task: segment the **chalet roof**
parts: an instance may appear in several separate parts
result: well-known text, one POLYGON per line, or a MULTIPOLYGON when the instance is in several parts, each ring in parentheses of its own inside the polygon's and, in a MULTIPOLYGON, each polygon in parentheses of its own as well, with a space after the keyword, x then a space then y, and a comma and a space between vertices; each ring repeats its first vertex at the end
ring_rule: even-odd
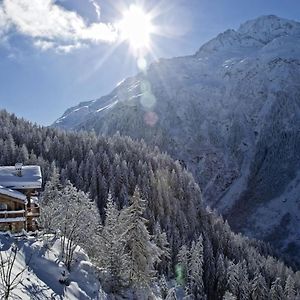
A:
POLYGON ((16 167, 14 166, 0 166, 0 185, 7 188, 14 189, 20 189, 41 188, 42 184, 42 179, 41 170, 39 166, 31 165, 29 166, 22 166, 21 176, 17 175, 16 167))
POLYGON ((25 202, 26 200, 26 196, 20 192, 9 189, 2 186, 0 186, 0 195, 4 195, 21 200, 25 202))

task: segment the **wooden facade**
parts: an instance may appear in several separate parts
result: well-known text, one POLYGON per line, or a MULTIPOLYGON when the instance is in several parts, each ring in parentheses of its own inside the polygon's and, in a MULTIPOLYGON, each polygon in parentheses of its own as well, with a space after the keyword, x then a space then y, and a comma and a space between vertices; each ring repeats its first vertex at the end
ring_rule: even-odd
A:
POLYGON ((26 205, 24 201, 5 195, 0 194, 0 230, 3 231, 19 232, 26 229, 26 205))
MULTIPOLYGON (((23 230, 28 231, 34 231, 38 229, 38 225, 37 220, 40 215, 40 209, 37 200, 38 191, 41 189, 41 176, 29 176, 25 173, 23 178, 21 173, 15 177, 15 173, 10 174, 10 167, 0 167, 0 227, 0 231, 9 231, 13 233, 20 232, 23 230), (2 168, 2 175, 1 173, 2 168)), ((38 170, 40 174, 40 168, 37 166, 24 166, 25 171, 38 170)))
POLYGON ((10 196, 1 194, 0 190, 0 231, 4 231, 19 232, 23 230, 29 231, 33 231, 38 230, 37 219, 40 215, 40 209, 38 204, 27 201, 27 202, 10 196))

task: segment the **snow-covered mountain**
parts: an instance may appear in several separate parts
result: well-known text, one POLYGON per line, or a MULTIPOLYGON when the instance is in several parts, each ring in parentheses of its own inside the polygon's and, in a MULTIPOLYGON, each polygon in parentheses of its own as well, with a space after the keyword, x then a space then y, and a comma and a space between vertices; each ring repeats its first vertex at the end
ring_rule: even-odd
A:
POLYGON ((233 227, 250 235, 270 241, 280 250, 293 256, 300 250, 300 151, 300 23, 273 16, 263 16, 242 24, 238 30, 228 30, 202 46, 195 55, 170 59, 162 59, 152 64, 146 72, 125 80, 108 95, 97 100, 82 103, 66 111, 64 115, 55 122, 54 126, 69 129, 92 129, 101 134, 110 135, 118 132, 137 138, 142 138, 151 145, 157 145, 187 166, 194 174, 202 189, 205 201, 227 216, 233 227))

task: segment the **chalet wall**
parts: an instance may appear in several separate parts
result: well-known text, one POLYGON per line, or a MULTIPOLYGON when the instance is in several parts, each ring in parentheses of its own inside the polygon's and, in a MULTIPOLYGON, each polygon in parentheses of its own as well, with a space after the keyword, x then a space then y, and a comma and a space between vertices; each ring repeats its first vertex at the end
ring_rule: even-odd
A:
POLYGON ((5 195, 1 195, 0 193, 0 203, 2 203, 7 204, 8 208, 7 210, 20 210, 25 209, 25 204, 21 201, 13 200, 9 197, 5 195))
MULTIPOLYGON (((19 211, 25 210, 25 204, 22 200, 14 199, 8 196, 0 194, 0 203, 8 205, 7 206, 7 211, 16 211, 21 210, 19 211)), ((13 233, 22 231, 26 227, 25 222, 21 221, 17 221, 17 222, 0 222, 0 231, 8 231, 13 232, 13 233)), ((11 214, 6 216, 7 218, 11 218, 20 217, 20 215, 15 214, 11 214)), ((0 221, 4 219, 0 217, 0 221)))
POLYGON ((25 231, 25 222, 15 222, 13 223, 0 223, 0 231, 9 231, 13 233, 20 232, 24 229, 25 231))

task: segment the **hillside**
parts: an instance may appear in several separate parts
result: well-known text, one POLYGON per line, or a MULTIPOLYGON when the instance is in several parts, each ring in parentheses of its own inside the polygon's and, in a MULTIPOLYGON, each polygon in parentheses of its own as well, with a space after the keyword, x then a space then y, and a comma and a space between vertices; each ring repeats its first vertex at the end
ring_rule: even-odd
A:
POLYGON ((204 201, 226 216, 234 229, 250 236, 270 241, 280 251, 291 256, 292 260, 298 260, 297 254, 300 249, 299 233, 296 229, 300 227, 299 207, 300 131, 300 93, 300 23, 273 16, 264 16, 242 24, 238 30, 227 30, 201 47, 193 56, 163 59, 151 64, 147 72, 125 80, 108 95, 97 100, 83 103, 69 110, 54 123, 55 127, 77 130, 93 130, 97 133, 110 136, 117 132, 139 139, 143 138, 147 144, 158 146, 162 151, 166 151, 192 172, 203 193, 204 201))
MULTIPOLYGON (((50 174, 56 169, 60 171, 61 184, 67 185, 62 191, 62 195, 54 197, 54 209, 60 201, 60 207, 66 207, 72 203, 67 200, 68 180, 71 180, 76 187, 88 192, 97 205, 106 227, 107 218, 113 226, 119 225, 122 230, 127 227, 132 230, 132 222, 127 223, 134 214, 126 212, 132 205, 133 191, 138 185, 143 203, 147 204, 145 212, 137 215, 149 232, 145 236, 153 242, 163 235, 168 245, 169 258, 164 258, 163 263, 156 266, 156 276, 150 280, 161 288, 156 293, 163 295, 164 286, 161 282, 172 280, 174 288, 174 278, 192 299, 200 299, 199 295, 211 300, 222 299, 226 292, 237 296, 237 299, 246 299, 251 296, 254 300, 275 295, 289 295, 293 297, 300 293, 300 272, 295 272, 273 256, 268 246, 261 242, 249 239, 232 232, 228 224, 214 213, 204 207, 199 189, 192 176, 168 156, 148 147, 144 143, 132 141, 129 137, 115 136, 111 138, 97 137, 90 133, 68 133, 55 129, 40 127, 19 119, 1 110, 0 115, 0 160, 2 165, 12 164, 16 161, 22 161, 26 164, 38 164, 42 166, 45 182, 51 178, 50 174), (114 211, 121 216, 114 218, 109 209, 108 192, 111 196, 111 201, 115 206, 114 211), (162 233, 156 235, 159 226, 162 233)), ((100 266, 109 253, 101 254, 101 248, 105 243, 95 244, 96 248, 92 249, 93 240, 97 241, 97 235, 91 235, 82 240, 82 248, 90 251, 93 261, 100 266)), ((45 276, 48 281, 57 283, 57 276, 44 274, 41 257, 32 268, 37 275, 45 276)), ((82 293, 76 287, 77 280, 81 280, 76 277, 71 280, 70 286, 78 293, 82 293)), ((84 269, 84 275, 94 280, 90 270, 84 269)), ((85 293, 90 293, 85 286, 78 284, 85 293)), ((71 272, 76 270, 76 259, 71 267, 71 272)), ((116 251, 115 256, 122 262, 122 258, 116 251)), ((129 290, 119 291, 124 296, 129 290)), ((138 261, 138 265, 144 265, 144 261, 138 261)), ((42 209, 51 209, 43 204, 42 209)), ((104 274, 110 278, 107 270, 104 274)), ((51 211, 44 211, 45 216, 51 211)), ((37 286, 43 285, 39 280, 37 286)), ((142 290, 150 287, 142 286, 142 290)), ((137 287, 132 284, 131 289, 137 287)), ((53 295, 60 295, 56 291, 53 295)), ((60 213, 65 214, 61 208, 60 213)))
POLYGON ((11 244, 15 241, 19 248, 13 268, 13 277, 23 270, 22 275, 17 279, 16 283, 20 283, 13 290, 9 299, 25 299, 23 300, 36 299, 97 299, 101 300, 105 299, 105 294, 101 289, 99 281, 96 274, 95 269, 82 249, 77 249, 75 255, 77 261, 71 273, 68 272, 60 258, 61 253, 60 244, 60 240, 56 238, 52 235, 46 238, 41 235, 39 237, 29 236, 22 236, 15 239, 10 235, 1 233, 0 237, 1 247, 1 254, 5 258, 4 250, 9 256, 11 244), (62 273, 67 274, 71 284, 65 285, 58 282, 63 278, 62 273))

